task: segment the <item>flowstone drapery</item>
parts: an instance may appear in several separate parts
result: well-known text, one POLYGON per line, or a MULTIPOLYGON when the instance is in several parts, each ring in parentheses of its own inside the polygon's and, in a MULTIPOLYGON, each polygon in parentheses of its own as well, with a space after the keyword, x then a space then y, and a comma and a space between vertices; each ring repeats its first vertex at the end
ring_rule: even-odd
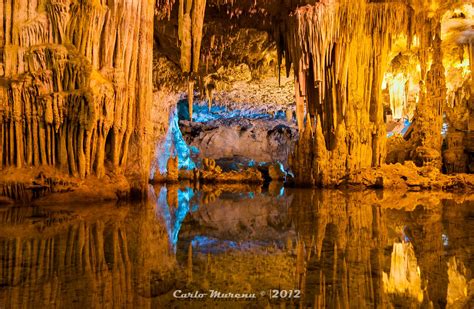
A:
POLYGON ((110 162, 113 169, 119 171, 127 168, 127 158, 132 154, 141 160, 133 170, 139 175, 141 186, 146 180, 149 157, 146 141, 151 101, 152 39, 154 2, 147 0, 78 1, 60 0, 16 1, 6 0, 0 6, 0 167, 14 166, 19 167, 49 165, 76 176, 96 175, 100 177, 105 174, 105 161, 110 162))
POLYGON ((352 3, 328 1, 298 8, 294 14, 289 17, 283 51, 288 65, 293 64, 296 81, 295 93, 298 125, 300 129, 304 128, 294 154, 291 159, 296 178, 296 183, 302 185, 328 185, 337 184, 344 175, 359 168, 379 165, 384 161, 385 151, 385 128, 381 96, 382 80, 388 64, 392 40, 397 35, 410 35, 411 12, 408 6, 400 3, 367 3, 360 1, 352 3))

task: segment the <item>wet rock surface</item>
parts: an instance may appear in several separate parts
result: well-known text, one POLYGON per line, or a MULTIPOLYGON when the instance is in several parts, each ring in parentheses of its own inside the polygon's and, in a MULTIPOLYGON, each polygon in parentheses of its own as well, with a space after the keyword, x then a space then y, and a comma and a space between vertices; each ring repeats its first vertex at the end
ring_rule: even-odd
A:
POLYGON ((254 119, 232 118, 230 119, 222 119, 210 121, 204 123, 184 121, 180 121, 180 127, 184 137, 188 144, 192 147, 196 147, 199 151, 197 158, 209 158, 218 159, 231 158, 235 156, 247 158, 259 162, 272 162, 277 161, 287 166, 287 160, 288 156, 291 152, 297 138, 297 130, 295 126, 283 120, 271 119, 254 119))
POLYGON ((388 164, 376 169, 361 169, 349 175, 345 180, 341 181, 341 184, 345 184, 364 187, 387 188, 392 188, 416 191, 423 190, 437 190, 474 192, 474 174, 462 174, 448 175, 441 173, 439 169, 433 166, 418 167, 411 161, 406 161, 403 165, 399 163, 395 164, 388 164))

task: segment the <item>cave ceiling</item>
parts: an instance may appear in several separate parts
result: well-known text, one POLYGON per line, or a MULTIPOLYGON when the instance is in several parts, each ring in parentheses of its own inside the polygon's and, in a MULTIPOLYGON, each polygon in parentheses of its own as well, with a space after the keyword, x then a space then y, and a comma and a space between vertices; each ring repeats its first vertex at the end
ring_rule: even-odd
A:
MULTIPOLYGON (((287 60, 289 69, 292 61, 288 57, 288 44, 286 36, 291 32, 290 25, 296 18, 314 7, 345 7, 345 14, 350 12, 359 18, 371 18, 371 16, 362 14, 360 9, 367 11, 377 7, 390 6, 400 9, 392 16, 377 15, 381 19, 396 19, 408 11, 406 29, 398 29, 402 37, 393 40, 390 57, 391 60, 401 53, 416 53, 418 45, 416 41, 428 31, 427 24, 433 29, 436 23, 443 22, 443 46, 450 53, 459 48, 459 45, 471 40, 473 23, 472 12, 464 12, 468 6, 468 1, 456 0, 445 1, 437 0, 374 0, 370 1, 328 0, 317 1, 313 0, 245 0, 241 1, 215 0, 207 0, 205 10, 199 68, 199 75, 205 75, 215 72, 221 67, 246 63, 253 69, 275 65, 279 57, 283 64, 287 60), (412 42, 407 42, 409 36, 412 42)), ((155 52, 179 66, 180 62, 179 15, 179 1, 169 0, 160 0, 156 2, 155 19, 155 52)), ((337 32, 350 32, 350 26, 344 30, 344 22, 335 25, 337 32)), ((396 30, 390 35, 397 36, 396 30)), ((350 17, 346 14, 342 19, 350 17)), ((268 74, 268 69, 262 71, 268 74)))

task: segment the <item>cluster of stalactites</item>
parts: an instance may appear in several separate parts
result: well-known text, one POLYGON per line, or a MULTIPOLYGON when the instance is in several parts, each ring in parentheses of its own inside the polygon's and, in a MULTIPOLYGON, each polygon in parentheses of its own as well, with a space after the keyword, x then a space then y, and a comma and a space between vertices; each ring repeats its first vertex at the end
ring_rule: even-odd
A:
POLYGON ((415 162, 418 166, 429 165, 441 168, 442 162, 441 156, 443 115, 446 104, 446 84, 445 69, 442 61, 443 57, 440 38, 441 32, 441 27, 440 22, 432 19, 425 24, 431 28, 431 34, 428 38, 429 42, 425 42, 422 46, 420 54, 421 78, 419 100, 416 111, 409 140, 410 142, 409 158, 415 162), (426 46, 430 46, 431 53, 428 51, 426 46), (431 58, 431 65, 428 64, 428 58, 431 58))
POLYGON ((165 18, 170 19, 173 6, 175 2, 175 0, 156 0, 155 5, 155 17, 159 20, 161 20, 165 18))
MULTIPOLYGON (((178 21, 178 35, 180 43, 180 62, 181 70, 185 73, 197 73, 199 70, 201 44, 205 10, 206 6, 206 0, 179 0, 178 21)), ((188 81, 188 103, 190 120, 192 120, 194 89, 194 81, 191 76, 188 81)))
POLYGON ((0 77, 0 129, 0 168, 10 166, 53 165, 80 177, 90 174, 101 176, 105 173, 104 162, 109 159, 117 169, 125 165, 130 137, 135 130, 141 131, 146 118, 146 104, 151 103, 151 80, 147 80, 151 59, 148 49, 152 46, 151 27, 153 20, 153 9, 146 0, 135 0, 124 2, 120 0, 106 1, 41 1, 8 1, 0 6, 0 77), (140 83, 140 93, 134 87, 140 83))
POLYGON ((327 185, 334 184, 349 171, 363 167, 376 166, 383 162, 385 130, 381 97, 383 76, 387 66, 392 40, 397 35, 411 36, 411 9, 402 3, 374 3, 368 4, 363 0, 355 3, 337 2, 323 2, 299 8, 289 20, 284 45, 284 53, 287 65, 293 64, 295 75, 295 93, 298 125, 300 130, 300 141, 290 161, 298 183, 327 185))

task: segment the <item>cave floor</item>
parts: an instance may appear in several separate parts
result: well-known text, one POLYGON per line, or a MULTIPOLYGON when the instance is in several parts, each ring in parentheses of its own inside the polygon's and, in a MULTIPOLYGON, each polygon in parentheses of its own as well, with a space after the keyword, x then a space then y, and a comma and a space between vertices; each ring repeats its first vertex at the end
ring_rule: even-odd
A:
POLYGON ((421 307, 473 307, 474 198, 470 195, 453 193, 380 191, 371 190, 359 191, 296 189, 284 188, 277 182, 264 189, 247 185, 215 185, 192 188, 186 185, 150 186, 149 202, 119 202, 30 206, 1 206, 0 211, 0 308, 19 307, 49 308, 54 307, 88 308, 93 307, 210 308, 271 307, 421 307))

